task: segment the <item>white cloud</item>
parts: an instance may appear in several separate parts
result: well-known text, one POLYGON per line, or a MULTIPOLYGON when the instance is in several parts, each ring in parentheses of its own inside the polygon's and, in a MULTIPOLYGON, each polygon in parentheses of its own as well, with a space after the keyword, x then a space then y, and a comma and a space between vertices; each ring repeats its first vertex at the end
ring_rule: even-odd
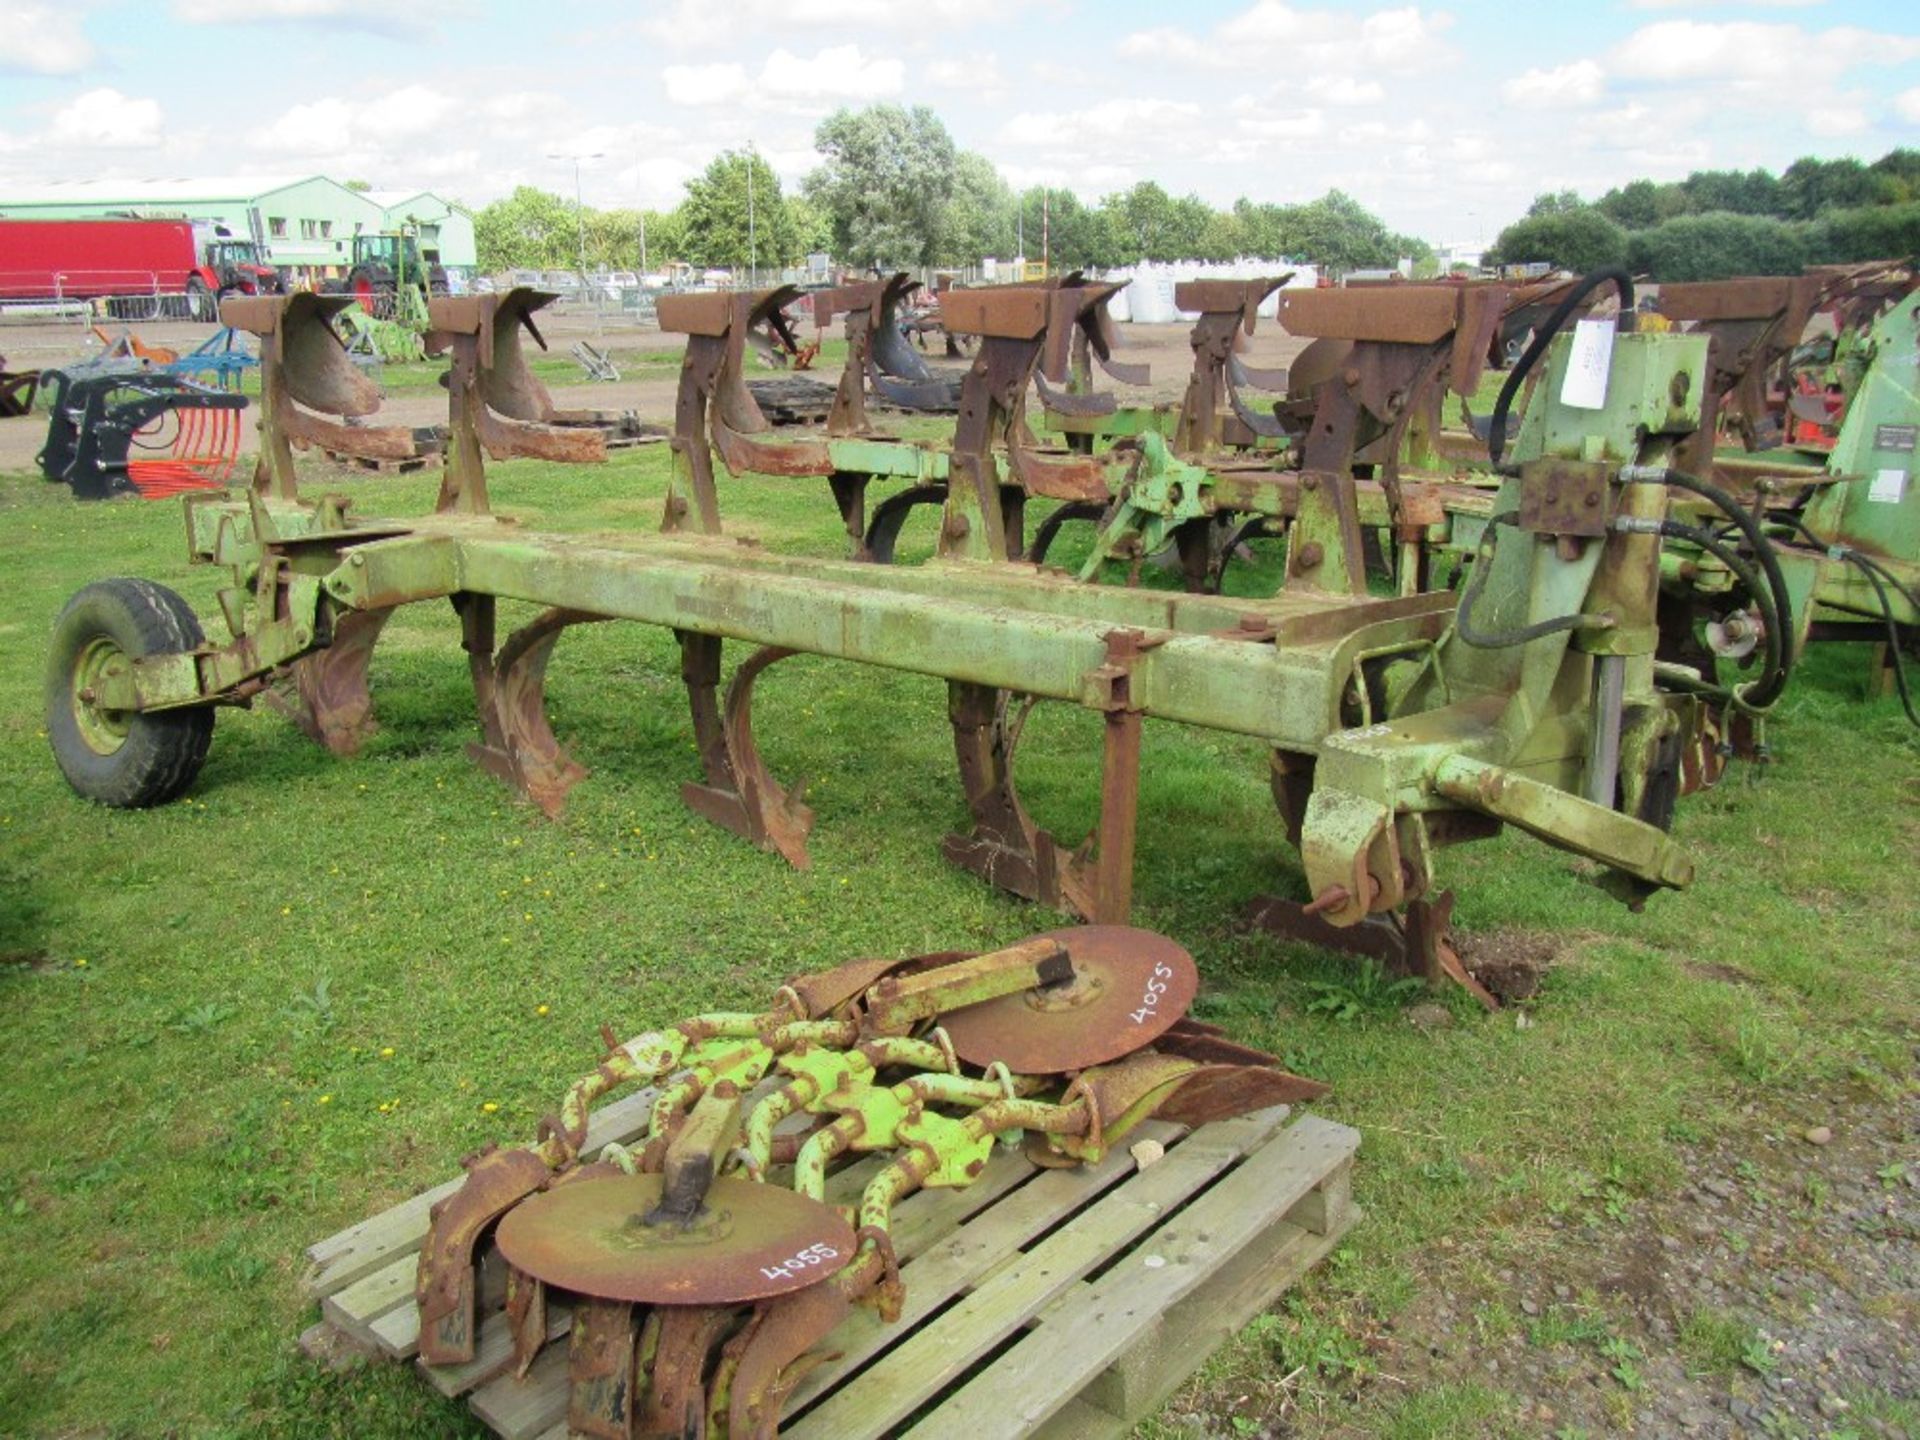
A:
POLYGON ((1551 68, 1532 68, 1505 83, 1501 91, 1508 101, 1527 107, 1565 107, 1586 105, 1597 101, 1604 93, 1606 74, 1604 68, 1594 60, 1582 59, 1551 68))
POLYGON ((361 107, 355 121, 356 129, 367 137, 386 136, 398 139, 410 139, 430 133, 453 115, 457 103, 450 97, 425 85, 413 84, 394 91, 361 107))
POLYGON ((745 68, 736 63, 725 62, 703 65, 673 65, 663 68, 661 75, 668 98, 673 104, 689 106, 733 104, 744 97, 749 87, 745 68))
POLYGON ((755 75, 737 62, 666 66, 660 73, 669 101, 682 106, 747 106, 819 114, 840 102, 864 103, 898 96, 905 88, 906 68, 900 59, 867 55, 856 43, 823 48, 809 58, 782 48, 771 51, 755 75))
POLYGON ((1809 133, 1822 138, 1836 138, 1859 133, 1870 128, 1870 122, 1864 109, 1857 105, 1839 104, 1812 106, 1806 112, 1806 123, 1809 133))
POLYGON ((1277 0, 1255 0, 1254 4, 1203 34, 1176 26, 1161 26, 1129 34, 1118 43, 1123 57, 1244 71, 1267 65, 1283 66, 1289 74, 1356 76, 1401 75, 1434 68, 1453 59, 1453 51, 1440 37, 1452 24, 1451 14, 1412 6, 1379 10, 1358 19, 1347 10, 1296 8, 1277 0))
POLYGON ((1920 57, 1920 37, 1881 33, 1846 25, 1813 32, 1793 24, 1745 21, 1719 23, 1683 19, 1657 22, 1638 29, 1614 50, 1612 70, 1641 79, 1676 81, 1802 82, 1812 76, 1830 81, 1843 71, 1863 65, 1895 65, 1920 57))
POLYGON ((1308 95, 1327 104, 1338 107, 1352 107, 1378 104, 1386 99, 1386 92, 1382 84, 1372 80, 1361 80, 1348 76, 1317 74, 1308 79, 1305 88, 1308 95))
POLYGON ((1702 9, 1738 3, 1757 8, 1804 8, 1826 3, 1826 0, 1627 0, 1630 8, 1642 10, 1664 10, 1681 8, 1702 9))
POLYGON ((291 107, 250 137, 251 147, 263 151, 299 154, 320 153, 343 142, 351 130, 355 109, 348 101, 338 98, 327 98, 291 107))
POLYGON ((997 54, 990 52, 977 52, 935 59, 916 69, 916 76, 939 88, 963 92, 983 98, 999 95, 1007 89, 997 54))
POLYGON ((1920 126, 1920 85, 1901 92, 1894 97, 1893 104, 1895 112, 1904 119, 1920 126))
POLYGON ((1069 153, 1111 145, 1121 137, 1165 143, 1170 132, 1198 121, 1204 112, 1198 104, 1146 98, 1105 100, 1078 111, 1020 112, 1002 123, 996 135, 1002 144, 1050 148, 1069 153))
POLYGON ((945 36, 997 20, 1009 7, 1008 0, 725 0, 676 0, 664 13, 640 22, 639 29, 651 39, 679 48, 737 47, 744 36, 815 32, 832 27, 849 27, 862 32, 922 30, 945 36))
POLYGON ((154 99, 130 97, 112 88, 104 87, 81 93, 55 112, 46 137, 51 144, 86 149, 149 149, 162 144, 162 109, 154 99))
POLYGON ((184 0, 171 0, 170 13, 178 22, 197 25, 296 24, 393 36, 420 36, 427 32, 434 21, 455 11, 451 0, 307 0, 184 0))
POLYGON ((464 106, 450 95, 425 84, 412 84, 368 100, 328 97, 292 106, 252 134, 248 144, 262 152, 328 158, 347 148, 407 155, 408 159, 429 158, 434 148, 422 142, 447 129, 456 115, 463 115, 462 138, 469 138, 477 128, 492 134, 508 134, 547 97, 521 91, 476 107, 464 106))
POLYGON ((0 35, 5 37, 4 47, 0 47, 0 73, 19 72, 64 76, 82 71, 94 61, 96 52, 72 4, 47 4, 32 0, 0 0, 0 35))

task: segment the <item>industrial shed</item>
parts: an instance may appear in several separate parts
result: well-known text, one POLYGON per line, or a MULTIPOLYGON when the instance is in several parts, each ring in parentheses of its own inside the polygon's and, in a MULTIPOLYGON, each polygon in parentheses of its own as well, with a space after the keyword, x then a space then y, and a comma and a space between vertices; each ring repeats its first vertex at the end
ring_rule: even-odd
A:
POLYGON ((421 233, 423 250, 440 250, 442 263, 452 268, 475 264, 472 218, 449 202, 425 192, 380 191, 381 199, 322 176, 224 176, 135 180, 81 179, 48 182, 0 192, 0 217, 30 219, 134 217, 207 220, 224 225, 237 237, 255 239, 270 262, 301 282, 339 278, 352 262, 352 236, 398 228, 412 216, 421 233))

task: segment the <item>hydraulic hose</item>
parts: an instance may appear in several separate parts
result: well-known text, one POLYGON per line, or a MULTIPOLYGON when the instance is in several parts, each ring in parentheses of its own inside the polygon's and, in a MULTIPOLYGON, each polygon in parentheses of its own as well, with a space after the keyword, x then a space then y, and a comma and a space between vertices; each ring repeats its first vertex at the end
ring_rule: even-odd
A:
POLYGON ((1787 655, 1787 640, 1780 600, 1785 591, 1775 593, 1739 553, 1708 530, 1669 519, 1660 521, 1660 534, 1698 546, 1725 566, 1761 607, 1766 659, 1761 679, 1736 691, 1742 704, 1756 710, 1763 709, 1781 694, 1791 667, 1787 655))
POLYGON ((1510 630, 1483 631, 1474 623, 1472 611, 1488 581, 1496 531, 1499 526, 1513 524, 1518 518, 1517 512, 1511 511, 1493 517, 1486 527, 1456 613, 1456 632, 1464 643, 1478 649, 1508 648, 1563 631, 1610 628, 1614 623, 1610 616, 1579 613, 1554 617, 1510 630))
POLYGON ((1488 436, 1490 462, 1498 466, 1504 453, 1508 418, 1512 403, 1522 384, 1550 343, 1588 294, 1603 284, 1612 283, 1619 293, 1621 313, 1630 317, 1634 309, 1635 295, 1632 277, 1623 266, 1606 266, 1591 272, 1584 277, 1536 330, 1534 338, 1510 373, 1500 392, 1490 418, 1488 436))
MULTIPOLYGON (((1795 661, 1789 628, 1793 619, 1790 594, 1773 545, 1758 520, 1728 492, 1712 482, 1665 466, 1653 469, 1635 467, 1628 472, 1633 480, 1660 483, 1696 494, 1718 509, 1744 535, 1765 578, 1776 617, 1782 628, 1778 681, 1763 694, 1750 695, 1750 703, 1760 707, 1771 703, 1784 688, 1795 661)), ((1723 550, 1716 550, 1716 558, 1722 558, 1723 550)))
POLYGON ((1887 635, 1888 659, 1894 674, 1895 686, 1905 712, 1911 723, 1920 728, 1920 710, 1916 706, 1906 673, 1900 635, 1887 587, 1891 586, 1916 612, 1920 612, 1920 598, 1889 570, 1853 548, 1824 541, 1795 514, 1778 517, 1805 538, 1811 545, 1857 568, 1868 581, 1878 600, 1887 635))

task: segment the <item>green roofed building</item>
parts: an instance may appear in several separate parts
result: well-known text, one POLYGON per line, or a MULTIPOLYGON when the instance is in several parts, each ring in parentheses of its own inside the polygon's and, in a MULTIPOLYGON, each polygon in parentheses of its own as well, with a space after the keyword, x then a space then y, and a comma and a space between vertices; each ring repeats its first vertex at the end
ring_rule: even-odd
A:
POLYGON ((424 192, 382 192, 395 203, 389 208, 371 194, 322 176, 251 175, 123 180, 82 178, 0 188, 0 218, 31 219, 132 218, 205 220, 225 226, 235 237, 255 240, 269 261, 300 283, 343 277, 352 262, 352 237, 397 229, 413 214, 424 251, 440 250, 440 263, 451 268, 475 265, 472 217, 447 202, 424 192))

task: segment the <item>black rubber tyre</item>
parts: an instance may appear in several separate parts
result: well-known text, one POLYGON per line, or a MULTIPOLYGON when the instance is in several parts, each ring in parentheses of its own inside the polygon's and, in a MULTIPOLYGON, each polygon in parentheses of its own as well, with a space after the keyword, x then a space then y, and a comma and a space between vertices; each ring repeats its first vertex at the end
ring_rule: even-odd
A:
POLYGON ((185 287, 185 299, 187 318, 194 321, 218 322, 218 301, 198 275, 188 277, 185 287))
POLYGON ((72 597, 55 623, 49 652, 45 719, 49 740, 59 767, 76 793, 114 808, 142 808, 164 803, 178 797, 196 778, 208 753, 215 721, 211 705, 150 713, 103 710, 80 697, 92 674, 109 661, 192 650, 204 642, 203 631, 191 608, 171 589, 144 580, 120 577, 90 584, 72 597))

